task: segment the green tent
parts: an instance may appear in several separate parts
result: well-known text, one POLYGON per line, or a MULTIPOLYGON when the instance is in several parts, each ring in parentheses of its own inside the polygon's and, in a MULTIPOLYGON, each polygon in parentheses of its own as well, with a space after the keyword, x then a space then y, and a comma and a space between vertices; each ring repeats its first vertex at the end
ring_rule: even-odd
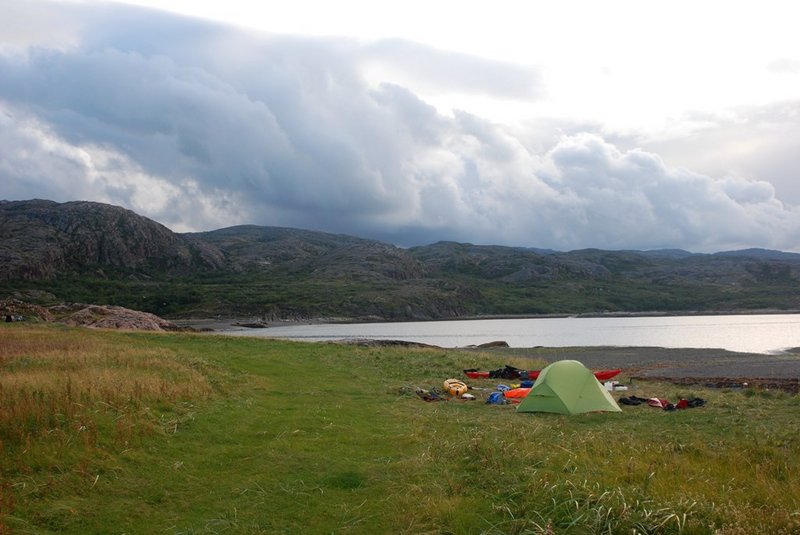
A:
POLYGON ((517 412, 549 412, 563 414, 574 414, 599 411, 621 412, 621 410, 609 393, 595 377, 592 372, 581 363, 573 360, 564 360, 552 363, 543 369, 533 386, 530 392, 517 407, 517 412))

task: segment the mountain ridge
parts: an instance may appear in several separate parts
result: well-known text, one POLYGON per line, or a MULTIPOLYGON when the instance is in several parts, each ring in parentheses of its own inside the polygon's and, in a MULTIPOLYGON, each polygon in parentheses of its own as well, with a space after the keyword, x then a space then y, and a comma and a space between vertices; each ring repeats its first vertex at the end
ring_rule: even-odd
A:
POLYGON ((40 300, 59 299, 125 306, 159 314, 188 317, 253 315, 266 319, 298 319, 316 317, 401 320, 458 318, 467 316, 605 312, 800 309, 797 283, 800 278, 800 254, 762 249, 698 253, 672 249, 643 251, 587 249, 563 252, 545 249, 443 241, 407 248, 356 236, 290 228, 241 225, 203 232, 176 234, 159 223, 120 207, 87 201, 60 203, 44 200, 0 201, 0 261, 5 268, 0 276, 0 292, 10 296, 29 294, 40 300))

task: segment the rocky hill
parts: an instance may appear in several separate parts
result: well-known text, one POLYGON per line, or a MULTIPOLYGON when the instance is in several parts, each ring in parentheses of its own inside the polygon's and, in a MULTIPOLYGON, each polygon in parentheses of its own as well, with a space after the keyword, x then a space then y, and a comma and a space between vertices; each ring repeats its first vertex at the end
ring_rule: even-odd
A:
POLYGON ((216 270, 224 267, 224 257, 216 247, 188 236, 179 236, 160 224, 122 208, 94 202, 70 202, 61 204, 45 200, 15 201, 0 201, 0 263, 3 267, 0 279, 50 279, 67 272, 86 273, 104 273, 109 270, 121 270, 127 274, 136 273, 148 274, 152 272, 186 273, 198 270, 216 270))
POLYGON ((310 273, 321 277, 348 278, 362 280, 388 279, 393 280, 404 280, 423 277, 423 267, 406 250, 381 242, 344 235, 276 227, 265 227, 248 225, 231 227, 214 231, 185 235, 197 240, 210 244, 224 252, 230 268, 236 270, 255 270, 266 271, 279 270, 291 273, 310 273))
POLYGON ((480 315, 553 314, 664 311, 800 310, 800 254, 755 249, 698 255, 682 250, 608 251, 593 249, 564 252, 526 248, 444 242, 407 249, 358 237, 287 228, 240 226, 200 233, 178 234, 155 222, 119 207, 89 202, 56 203, 36 200, 0 203, 0 296, 28 299, 38 303, 65 301, 118 305, 170 317, 250 316, 262 319, 343 318, 409 320, 450 318, 480 315))

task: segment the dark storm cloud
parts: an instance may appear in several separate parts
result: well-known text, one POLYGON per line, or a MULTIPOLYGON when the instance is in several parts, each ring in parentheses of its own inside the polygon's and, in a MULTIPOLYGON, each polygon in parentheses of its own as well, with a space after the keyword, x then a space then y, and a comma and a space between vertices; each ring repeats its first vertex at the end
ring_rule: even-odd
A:
MULTIPOLYGON (((234 223, 275 224, 350 233, 411 245, 444 239, 561 248, 593 247, 624 248, 679 247, 701 250, 753 246, 798 249, 798 211, 780 204, 770 183, 738 178, 719 179, 666 165, 656 154, 639 150, 621 150, 597 135, 576 132, 547 140, 547 150, 532 149, 526 139, 546 139, 535 135, 525 136, 463 110, 445 116, 421 98, 415 86, 446 93, 479 93, 503 99, 539 98, 542 84, 537 71, 397 41, 362 44, 349 40, 266 36, 184 18, 119 6, 91 9, 81 4, 52 4, 72 26, 60 30, 71 37, 58 46, 36 38, 33 29, 0 49, 0 198, 92 199, 124 205, 179 230, 215 228, 234 223), (403 76, 381 84, 363 73, 377 64, 403 76)), ((40 23, 45 34, 52 17, 40 23)))

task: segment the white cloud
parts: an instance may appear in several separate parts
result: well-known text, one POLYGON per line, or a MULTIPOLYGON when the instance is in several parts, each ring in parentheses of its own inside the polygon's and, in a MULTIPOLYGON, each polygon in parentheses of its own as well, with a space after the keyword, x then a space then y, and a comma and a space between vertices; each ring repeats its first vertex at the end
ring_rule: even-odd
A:
POLYGON ((784 58, 779 58, 781 59, 774 60, 769 63, 767 67, 771 72, 783 74, 785 73, 792 74, 796 74, 800 73, 800 59, 784 58))
POLYGON ((367 75, 374 73, 371 77, 384 81, 391 80, 427 94, 435 95, 454 93, 486 95, 498 98, 524 100, 537 99, 543 95, 543 81, 540 73, 536 68, 481 58, 470 55, 441 50, 417 43, 396 39, 383 39, 366 46, 362 54, 367 65, 367 75))
POLYGON ((681 165, 712 176, 736 176, 755 182, 763 182, 767 179, 774 189, 776 196, 787 204, 800 205, 800 182, 798 172, 800 168, 800 153, 797 142, 800 137, 800 100, 788 100, 757 106, 742 106, 728 109, 723 113, 692 113, 675 121, 683 127, 681 132, 664 132, 646 136, 636 136, 621 143, 626 146, 637 145, 659 154, 671 165, 681 165))
POLYGON ((15 111, 0 102, 0 172, 3 182, 3 197, 11 199, 45 198, 58 201, 89 200, 122 205, 155 219, 177 231, 190 231, 197 225, 214 225, 225 226, 240 222, 231 206, 224 206, 224 194, 202 195, 195 181, 189 178, 175 181, 147 173, 126 155, 111 147, 94 144, 75 145, 62 138, 49 127, 37 119, 15 111))

